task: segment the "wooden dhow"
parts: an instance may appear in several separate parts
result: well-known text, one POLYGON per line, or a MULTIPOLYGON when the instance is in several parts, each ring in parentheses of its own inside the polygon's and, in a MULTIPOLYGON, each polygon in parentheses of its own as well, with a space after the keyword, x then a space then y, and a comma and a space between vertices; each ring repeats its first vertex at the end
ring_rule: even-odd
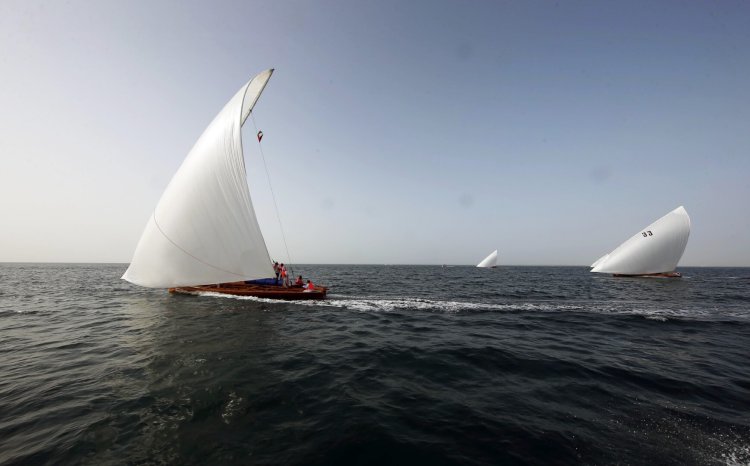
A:
POLYGON ((687 244, 690 232, 690 219, 684 207, 680 206, 641 230, 611 252, 603 256, 592 264, 591 272, 602 273, 609 273, 616 277, 678 278, 682 275, 674 270, 683 254, 687 244))
MULTIPOLYGON (((320 299, 326 296, 327 287, 316 287, 311 291, 274 284, 258 284, 251 281, 275 277, 275 271, 256 217, 248 185, 243 149, 242 128, 266 86, 274 70, 270 69, 260 73, 240 88, 209 125, 195 144, 167 187, 149 220, 136 248, 132 261, 122 278, 137 285, 154 288, 167 288, 170 292, 194 294, 205 292, 276 299, 320 299)), ((259 145, 263 133, 258 132, 259 145)))
POLYGON ((170 293, 192 294, 213 293, 226 294, 240 296, 250 296, 269 299, 292 300, 316 300, 325 299, 327 290, 326 287, 315 286, 313 290, 309 290, 301 286, 290 286, 286 287, 278 285, 267 285, 239 282, 206 285, 169 288, 170 293))

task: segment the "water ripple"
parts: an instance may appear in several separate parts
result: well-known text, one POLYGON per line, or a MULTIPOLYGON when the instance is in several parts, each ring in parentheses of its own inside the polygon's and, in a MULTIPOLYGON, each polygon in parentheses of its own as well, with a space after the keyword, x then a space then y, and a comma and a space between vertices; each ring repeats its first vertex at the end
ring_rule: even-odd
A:
POLYGON ((522 464, 746 464, 750 462, 750 376, 746 358, 750 340, 750 292, 746 285, 747 269, 686 269, 684 280, 621 280, 589 274, 587 268, 504 267, 482 271, 472 267, 300 266, 300 272, 332 287, 331 299, 321 302, 282 302, 211 295, 181 296, 135 287, 119 280, 123 265, 0 265, 0 413, 0 464, 37 464, 195 464, 522 464))

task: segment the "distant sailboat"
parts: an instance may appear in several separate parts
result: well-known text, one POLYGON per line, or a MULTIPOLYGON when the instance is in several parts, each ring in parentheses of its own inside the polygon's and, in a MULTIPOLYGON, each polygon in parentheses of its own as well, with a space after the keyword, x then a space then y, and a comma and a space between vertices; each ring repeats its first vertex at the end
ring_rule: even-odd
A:
POLYGON ((497 264, 497 258, 498 252, 499 251, 495 250, 478 264, 477 267, 484 268, 495 268, 497 264))
POLYGON ((610 253, 605 255, 592 264, 591 272, 604 273, 610 273, 616 276, 636 276, 681 277, 680 273, 674 271, 684 252, 690 232, 690 219, 684 207, 680 206, 655 222, 641 230, 610 253))
MULTIPOLYGON (((241 128, 252 111, 274 70, 270 69, 257 75, 242 87, 224 107, 199 138, 164 192, 145 228, 130 265, 122 278, 137 285, 155 288, 168 288, 170 292, 196 293, 201 291, 284 299, 320 299, 325 297, 326 288, 313 286, 311 290, 273 285, 275 272, 255 214, 248 186, 243 150, 241 128)), ((263 137, 259 131, 258 142, 263 137)))

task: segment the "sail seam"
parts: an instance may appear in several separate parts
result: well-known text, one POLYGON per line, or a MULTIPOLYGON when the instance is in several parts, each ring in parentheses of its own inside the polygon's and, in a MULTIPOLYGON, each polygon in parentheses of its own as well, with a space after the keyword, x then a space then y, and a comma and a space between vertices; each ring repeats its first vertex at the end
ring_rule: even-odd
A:
POLYGON ((166 239, 177 248, 184 253, 199 262, 220 271, 234 275, 244 279, 246 277, 242 274, 226 270, 206 262, 200 259, 187 251, 181 247, 168 236, 166 234, 161 228, 156 218, 155 212, 154 210, 153 217, 154 223, 157 228, 162 235, 166 239))

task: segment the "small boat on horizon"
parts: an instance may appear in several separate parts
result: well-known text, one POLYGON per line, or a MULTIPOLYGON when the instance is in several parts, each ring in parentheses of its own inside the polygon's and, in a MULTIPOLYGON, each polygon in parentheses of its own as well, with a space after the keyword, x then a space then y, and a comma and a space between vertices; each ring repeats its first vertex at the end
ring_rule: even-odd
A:
MULTIPOLYGON (((250 195, 243 151, 242 128, 267 84, 274 70, 270 69, 260 73, 245 84, 223 108, 201 135, 163 193, 138 243, 132 261, 122 278, 137 285, 153 288, 166 288, 172 293, 194 294, 204 292, 275 299, 324 299, 328 288, 311 284, 306 288, 299 286, 281 286, 275 276, 275 270, 257 220, 250 195)), ((263 134, 259 130, 257 137, 259 145, 263 134)))
POLYGON ((600 273, 609 273, 616 277, 638 277, 681 278, 681 273, 674 271, 683 254, 687 244, 690 232, 690 219, 684 207, 680 206, 641 230, 611 252, 596 260, 591 266, 591 272, 600 273))
POLYGON ((481 268, 496 268, 497 262, 498 250, 495 250, 479 263, 476 267, 481 268))

